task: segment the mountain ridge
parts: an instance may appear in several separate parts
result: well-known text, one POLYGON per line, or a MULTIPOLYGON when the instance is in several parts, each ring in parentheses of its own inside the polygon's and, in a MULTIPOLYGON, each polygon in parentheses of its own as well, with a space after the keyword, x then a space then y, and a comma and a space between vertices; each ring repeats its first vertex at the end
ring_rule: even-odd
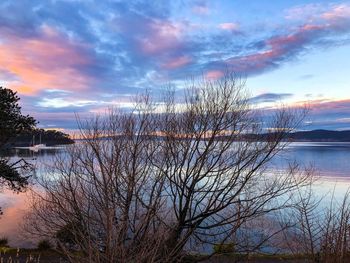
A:
POLYGON ((316 141, 320 142, 324 141, 333 142, 350 142, 350 130, 336 131, 332 130, 320 129, 316 129, 318 130, 304 131, 299 131, 291 133, 287 135, 288 139, 292 140, 293 141, 316 141))

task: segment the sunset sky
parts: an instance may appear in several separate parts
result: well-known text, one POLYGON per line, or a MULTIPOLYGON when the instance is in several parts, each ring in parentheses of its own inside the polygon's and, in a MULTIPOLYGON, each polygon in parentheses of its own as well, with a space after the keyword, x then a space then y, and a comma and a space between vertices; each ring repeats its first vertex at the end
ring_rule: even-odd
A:
POLYGON ((18 91, 24 112, 33 115, 43 128, 62 128, 67 130, 76 129, 75 113, 85 117, 102 111, 109 106, 129 107, 133 96, 147 89, 157 95, 168 83, 180 90, 190 77, 204 76, 213 79, 221 78, 224 70, 228 68, 247 77, 247 87, 254 98, 254 103, 270 103, 276 101, 294 104, 306 101, 312 106, 305 129, 315 129, 320 128, 338 130, 350 129, 350 1, 264 0, 234 0, 218 1, 174 0, 170 1, 54 0, 0 0, 0 85, 18 91))

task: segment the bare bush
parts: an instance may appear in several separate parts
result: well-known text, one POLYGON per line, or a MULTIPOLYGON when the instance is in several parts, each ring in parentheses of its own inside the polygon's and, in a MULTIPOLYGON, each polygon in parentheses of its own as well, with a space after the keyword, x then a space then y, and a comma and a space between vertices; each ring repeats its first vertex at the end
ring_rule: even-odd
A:
POLYGON ((221 249, 212 250, 212 246, 230 246, 238 253, 257 251, 274 233, 265 233, 263 238, 244 243, 248 233, 254 233, 254 221, 260 218, 267 218, 275 211, 292 206, 292 192, 308 183, 308 175, 303 175, 295 165, 284 175, 267 173, 266 167, 273 157, 286 146, 285 135, 298 125, 303 116, 298 112, 284 108, 276 111, 267 122, 262 120, 250 106, 250 101, 245 92, 243 82, 230 74, 221 80, 215 81, 204 80, 186 90, 183 103, 178 103, 175 93, 170 91, 165 95, 161 104, 154 103, 148 95, 139 97, 132 112, 112 110, 105 116, 100 116, 88 122, 81 123, 82 141, 71 147, 66 155, 58 156, 55 164, 41 180, 42 191, 34 194, 33 211, 28 220, 31 232, 55 239, 60 249, 67 255, 71 262, 175 262, 192 253, 216 254, 221 249))
POLYGON ((289 218, 294 222, 294 226, 286 232, 285 240, 293 254, 303 254, 313 262, 337 262, 341 263, 350 261, 350 201, 349 203, 350 191, 346 192, 343 198, 335 198, 335 189, 329 198, 329 193, 322 198, 315 197, 312 187, 299 190, 299 197, 294 208, 290 212, 289 218), (329 203, 324 202, 324 199, 330 199, 329 203))

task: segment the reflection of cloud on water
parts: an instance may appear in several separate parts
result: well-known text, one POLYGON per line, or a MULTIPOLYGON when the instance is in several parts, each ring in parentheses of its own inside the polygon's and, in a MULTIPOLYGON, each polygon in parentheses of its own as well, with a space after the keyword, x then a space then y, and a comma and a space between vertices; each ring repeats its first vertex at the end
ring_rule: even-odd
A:
POLYGON ((10 246, 31 247, 36 246, 35 241, 29 240, 25 237, 22 227, 23 223, 23 218, 28 209, 29 204, 28 203, 29 198, 27 193, 21 193, 17 194, 7 190, 3 191, 5 192, 0 193, 0 205, 4 213, 1 217, 0 222, 0 237, 8 237, 10 246))
MULTIPOLYGON (((0 191, 0 207, 2 207, 3 214, 0 219, 0 237, 7 237, 11 246, 16 247, 35 247, 37 243, 35 239, 25 234, 22 227, 24 220, 25 213, 29 211, 28 207, 29 207, 30 198, 29 197, 30 193, 21 193, 17 194, 9 190, 0 191)), ((36 167, 36 173, 39 174, 44 173, 45 169, 45 164, 49 164, 52 163, 52 158, 57 154, 64 153, 65 146, 60 147, 53 147, 49 149, 45 149, 35 153, 32 152, 27 149, 14 149, 4 155, 10 157, 13 162, 21 158, 22 158, 31 163, 36 167)), ((31 179, 35 183, 35 175, 31 179)))
MULTIPOLYGON (((303 167, 308 167, 308 164, 313 164, 317 174, 321 176, 314 186, 317 196, 321 196, 328 195, 323 199, 321 208, 327 207, 333 190, 337 200, 341 200, 350 186, 350 165, 349 160, 350 158, 349 143, 341 143, 317 142, 313 143, 307 142, 299 142, 290 144, 287 150, 276 157, 266 171, 273 175, 284 175, 289 161, 297 160, 303 167)), ((0 191, 0 206, 3 207, 4 214, 0 220, 0 236, 8 237, 12 246, 33 247, 36 243, 33 238, 24 236, 20 229, 23 222, 23 217, 28 208, 29 197, 27 193, 15 194, 9 190, 2 193, 0 191)), ((65 149, 61 149, 54 152, 40 152, 36 156, 37 174, 45 174, 44 163, 52 164, 54 153, 65 154, 65 149)), ((23 157, 31 158, 32 154, 27 156, 24 150, 23 157)))

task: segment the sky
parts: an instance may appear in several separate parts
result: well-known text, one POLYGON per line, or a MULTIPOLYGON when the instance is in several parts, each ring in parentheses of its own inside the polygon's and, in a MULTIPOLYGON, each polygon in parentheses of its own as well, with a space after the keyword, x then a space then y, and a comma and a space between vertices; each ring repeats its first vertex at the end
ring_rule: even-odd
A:
POLYGON ((180 91, 191 78, 219 79, 227 69, 247 78, 246 86, 255 102, 262 106, 277 102, 292 105, 309 104, 311 109, 303 129, 350 130, 350 1, 266 0, 225 0, 220 1, 192 0, 152 1, 146 0, 128 1, 94 0, 0 0, 0 85, 17 91, 21 99, 22 111, 35 117, 39 122, 39 127, 73 130, 77 127, 76 116, 83 118, 99 113, 112 106, 128 108, 136 95, 148 90, 153 94, 160 94, 169 84, 180 91))

